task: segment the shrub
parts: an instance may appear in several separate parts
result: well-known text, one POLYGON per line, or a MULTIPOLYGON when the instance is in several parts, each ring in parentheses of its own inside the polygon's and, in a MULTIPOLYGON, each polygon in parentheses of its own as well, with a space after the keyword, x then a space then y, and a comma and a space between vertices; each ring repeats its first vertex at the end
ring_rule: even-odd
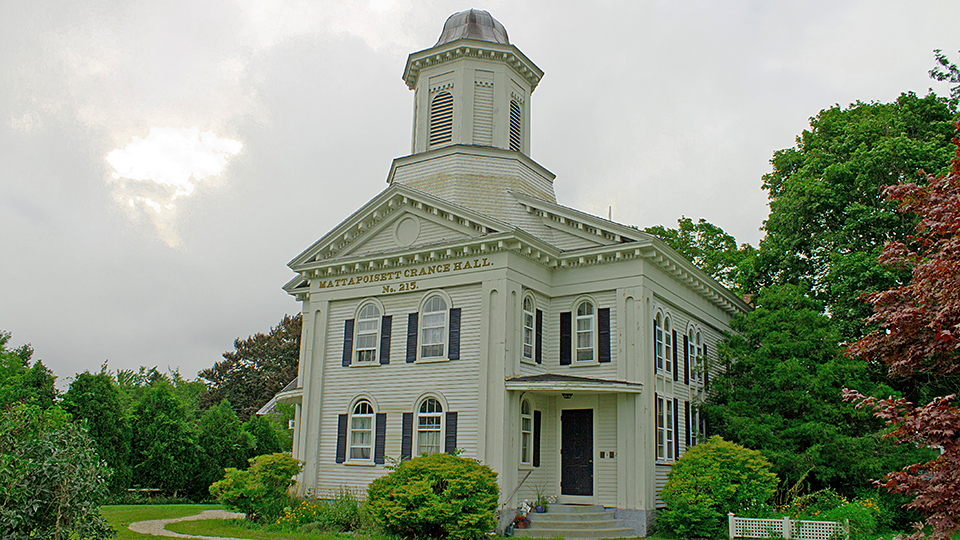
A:
POLYGON ((391 473, 373 481, 368 488, 367 510, 375 523, 388 533, 411 537, 428 537, 441 539, 464 540, 480 538, 495 527, 495 514, 499 493, 495 472, 475 460, 446 454, 432 454, 399 463, 391 473))
POLYGON ((57 540, 72 538, 105 539, 117 535, 100 515, 99 507, 108 495, 107 481, 110 471, 96 453, 94 444, 83 429, 72 423, 68 414, 56 406, 43 410, 34 405, 21 403, 0 411, 0 487, 0 538, 7 540, 26 540, 43 538, 57 540))
POLYGON ((813 493, 795 498, 785 510, 795 519, 810 519, 808 520, 843 522, 849 519, 850 529, 850 537, 855 540, 860 539, 872 538, 877 529, 881 509, 876 497, 863 497, 850 502, 845 498, 828 488, 813 493))
POLYGON ((245 472, 232 468, 227 468, 225 478, 211 485, 209 489, 211 494, 221 503, 233 509, 247 513, 247 519, 259 522, 272 521, 277 519, 292 502, 288 490, 294 483, 293 476, 300 472, 302 465, 299 461, 284 453, 277 453, 260 456, 249 460, 250 466, 245 472))
POLYGON ((659 514, 658 523, 678 536, 688 538, 719 538, 725 534, 724 517, 729 512, 739 513, 752 512, 760 508, 774 495, 778 481, 776 476, 771 471, 771 464, 758 452, 724 440, 717 435, 706 442, 690 448, 673 466, 661 495, 668 508, 659 514))
POLYGON ((311 525, 310 529, 316 531, 338 531, 342 532, 358 530, 364 527, 366 517, 362 503, 351 491, 341 488, 336 497, 329 500, 312 500, 302 501, 294 507, 287 510, 283 516, 277 520, 277 524, 288 530, 296 529, 306 525, 311 525))

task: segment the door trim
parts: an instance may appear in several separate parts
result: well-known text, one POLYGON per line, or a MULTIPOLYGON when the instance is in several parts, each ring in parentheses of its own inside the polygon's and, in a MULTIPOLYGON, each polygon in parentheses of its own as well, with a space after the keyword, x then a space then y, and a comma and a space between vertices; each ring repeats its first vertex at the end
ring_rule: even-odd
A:
POLYGON ((597 443, 597 431, 599 407, 597 394, 588 395, 574 395, 569 400, 557 395, 556 420, 556 457, 557 471, 555 487, 558 498, 558 503, 565 504, 597 504, 598 496, 598 486, 597 463, 598 456, 597 443), (591 452, 593 461, 593 486, 592 491, 593 495, 587 496, 563 495, 561 491, 562 461, 561 451, 562 431, 562 424, 561 419, 562 411, 569 409, 592 409, 593 448, 591 452))

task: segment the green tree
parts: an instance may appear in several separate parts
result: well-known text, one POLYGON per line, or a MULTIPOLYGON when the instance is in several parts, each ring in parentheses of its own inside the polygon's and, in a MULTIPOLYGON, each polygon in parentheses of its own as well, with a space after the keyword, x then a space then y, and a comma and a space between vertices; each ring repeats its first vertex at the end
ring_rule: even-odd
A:
POLYGON ((232 403, 241 420, 246 421, 261 407, 297 376, 299 358, 302 316, 298 314, 294 316, 286 316, 267 334, 259 333, 242 340, 238 338, 234 343, 235 350, 223 353, 224 360, 217 363, 212 367, 199 373, 199 377, 207 381, 208 388, 200 397, 199 403, 201 408, 208 408, 227 398, 232 403))
POLYGON ((6 347, 12 334, 5 331, 0 331, 0 408, 4 408, 16 402, 20 401, 33 403, 44 409, 51 407, 59 396, 55 386, 56 377, 38 359, 31 368, 30 363, 34 350, 30 344, 26 344, 11 350, 6 347))
POLYGON ((955 85, 950 88, 951 104, 955 108, 960 100, 960 68, 955 64, 949 61, 948 57, 942 53, 942 49, 934 49, 936 63, 939 64, 928 72, 931 78, 941 82, 945 81, 955 85))
POLYGON ((887 289, 909 278, 905 274, 880 267, 875 260, 885 242, 903 240, 912 230, 915 218, 909 214, 895 212, 895 205, 884 198, 881 187, 918 179, 919 172, 939 173, 945 171, 951 157, 952 119, 957 111, 946 100, 931 93, 923 98, 907 92, 892 103, 855 103, 846 108, 834 107, 821 111, 797 139, 796 147, 775 152, 771 161, 773 171, 763 176, 763 187, 768 193, 771 211, 764 225, 765 237, 761 243, 757 263, 758 284, 762 286, 774 283, 807 283, 834 319, 845 338, 861 336, 869 309, 859 298, 861 294, 887 289))
POLYGON ((883 424, 842 401, 841 392, 844 387, 857 387, 875 395, 886 395, 891 389, 875 383, 867 363, 842 355, 839 335, 830 318, 822 314, 821 305, 807 296, 797 286, 783 285, 763 289, 757 297, 755 311, 735 317, 730 323, 734 333, 727 335, 718 349, 725 371, 713 379, 707 403, 701 407, 713 431, 729 440, 760 451, 773 464, 775 472, 789 488, 802 480, 813 490, 830 487, 848 496, 855 496, 873 488, 871 483, 890 467, 905 465, 916 451, 881 439, 877 433, 883 424))
POLYGON ((677 462, 670 471, 667 483, 661 493, 661 497, 668 507, 658 515, 658 523, 682 538, 725 538, 724 516, 730 511, 741 515, 768 502, 775 493, 778 481, 776 476, 771 470, 771 465, 761 453, 714 436, 706 442, 690 448, 677 462))
POLYGON ((198 476, 200 455, 202 451, 196 442, 197 436, 195 429, 187 420, 187 416, 182 403, 175 398, 170 385, 160 382, 147 389, 142 398, 133 408, 131 416, 131 464, 134 484, 147 488, 160 488, 169 491, 174 497, 185 491, 195 495, 203 495, 201 480, 198 476))
POLYGON ((741 294, 750 293, 756 279, 753 275, 754 261, 757 255, 756 249, 746 243, 739 247, 734 237, 726 233, 719 227, 701 218, 695 223, 690 218, 680 217, 677 229, 672 229, 661 226, 647 227, 644 231, 656 236, 727 288, 741 294))
POLYGON ((116 534, 99 515, 99 507, 108 495, 106 481, 110 471, 98 457, 93 443, 82 428, 70 422, 70 416, 58 407, 42 409, 33 404, 17 403, 2 413, 0 420, 0 537, 9 540, 30 540, 40 538, 56 540, 113 538, 116 534))
POLYGON ((200 473, 202 485, 207 486, 223 478, 225 468, 244 468, 256 440, 253 435, 244 430, 237 416, 233 411, 228 400, 224 399, 218 405, 207 410, 200 419, 198 442, 204 453, 202 470, 200 473))
POLYGON ((243 424, 242 429, 252 437, 252 444, 247 457, 250 458, 266 454, 278 453, 286 450, 282 446, 273 423, 268 419, 262 416, 254 415, 251 419, 243 424))
POLYGON ((130 442, 123 396, 113 377, 107 372, 105 366, 99 373, 93 374, 87 371, 77 375, 64 395, 62 406, 76 420, 85 422, 88 435, 93 439, 99 456, 114 470, 110 484, 112 491, 124 490, 130 483, 130 467, 129 460, 130 442))

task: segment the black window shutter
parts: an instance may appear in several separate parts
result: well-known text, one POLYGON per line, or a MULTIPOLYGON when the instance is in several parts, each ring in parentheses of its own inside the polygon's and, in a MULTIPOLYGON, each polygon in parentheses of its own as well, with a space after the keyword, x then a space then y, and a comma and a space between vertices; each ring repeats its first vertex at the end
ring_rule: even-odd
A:
POLYGON ((535 360, 537 364, 542 364, 542 357, 543 313, 539 308, 536 312, 536 325, 535 334, 536 338, 535 353, 535 360))
POLYGON ((674 381, 679 381, 678 370, 679 372, 677 363, 678 359, 677 334, 675 330, 672 333, 672 342, 673 348, 672 354, 673 368, 673 377, 674 381))
POLYGON ((449 311, 449 332, 448 349, 449 353, 448 358, 451 360, 458 360, 460 357, 460 332, 461 312, 461 308, 451 308, 449 311))
POLYGON ((418 313, 410 313, 408 316, 406 353, 406 362, 411 363, 416 361, 417 353, 418 323, 418 313))
POLYGON ((679 402, 677 398, 673 398, 673 417, 674 445, 674 455, 675 459, 678 459, 680 454, 679 425, 679 413, 678 408, 679 402))
POLYGON ((386 424, 386 413, 377 413, 376 415, 374 455, 374 463, 379 464, 385 464, 385 446, 386 424))
POLYGON ((572 358, 571 344, 572 318, 571 319, 572 312, 562 312, 560 315, 560 357, 559 361, 560 365, 570 365, 572 358))
POLYGON ((598 362, 611 362, 610 339, 610 308, 602 308, 598 310, 598 362))
POLYGON ((392 327, 392 316, 382 316, 381 324, 380 347, 380 364, 389 364, 390 347, 392 327))
POLYGON ((533 467, 540 467, 540 446, 542 418, 542 412, 536 409, 534 412, 533 441, 533 467))
POLYGON ((702 348, 703 352, 703 359, 702 368, 704 371, 704 385, 709 387, 709 363, 708 358, 707 345, 704 343, 702 348))
POLYGON ((346 367, 351 366, 352 356, 354 325, 354 319, 349 319, 345 321, 344 328, 344 340, 343 347, 342 366, 346 367))
POLYGON ((684 383, 689 385, 689 377, 690 357, 689 350, 690 344, 688 335, 685 334, 683 339, 684 347, 684 383))
POLYGON ((348 414, 340 414, 338 418, 338 427, 336 449, 336 463, 344 463, 346 455, 347 440, 348 414))
POLYGON ((689 449, 691 442, 691 433, 690 416, 691 410, 689 401, 685 401, 684 404, 685 433, 685 446, 689 449))
POLYGON ((446 412, 445 443, 445 452, 449 454, 455 454, 457 443, 457 412, 446 412))
POLYGON ((412 456, 413 420, 413 413, 403 413, 402 418, 401 451, 401 460, 410 459, 412 456))

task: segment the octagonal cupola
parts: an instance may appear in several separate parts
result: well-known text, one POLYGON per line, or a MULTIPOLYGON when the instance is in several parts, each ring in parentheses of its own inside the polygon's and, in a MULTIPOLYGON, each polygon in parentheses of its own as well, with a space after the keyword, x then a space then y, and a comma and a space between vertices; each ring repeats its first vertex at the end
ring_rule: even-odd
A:
POLYGON ((415 95, 412 153, 416 154, 456 144, 499 148, 529 154, 530 144, 530 97, 543 75, 542 71, 508 40, 506 29, 486 11, 471 9, 451 15, 445 23, 439 39, 433 47, 409 55, 403 75, 405 82, 415 95))

